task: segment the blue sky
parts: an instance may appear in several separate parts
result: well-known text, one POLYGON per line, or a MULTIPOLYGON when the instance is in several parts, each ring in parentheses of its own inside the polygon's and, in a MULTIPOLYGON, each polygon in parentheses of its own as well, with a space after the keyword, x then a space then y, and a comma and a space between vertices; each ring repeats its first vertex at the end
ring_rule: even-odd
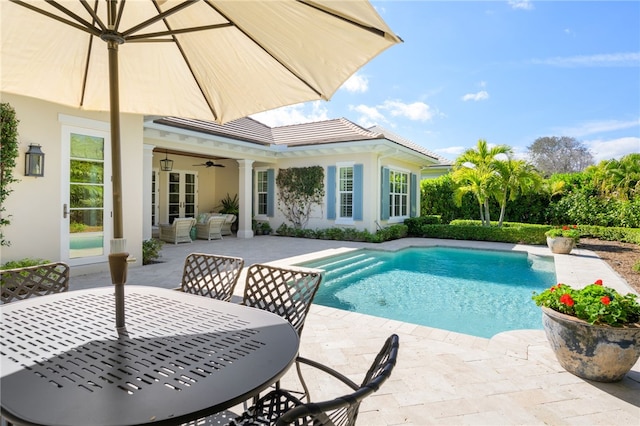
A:
POLYGON ((490 144, 508 144, 521 158, 536 138, 544 136, 571 136, 585 144, 591 151, 596 162, 640 151, 640 1, 400 1, 371 1, 387 23, 405 42, 380 54, 348 80, 329 102, 312 102, 283 108, 252 116, 271 126, 344 117, 364 127, 377 124, 451 160, 483 138, 490 144))

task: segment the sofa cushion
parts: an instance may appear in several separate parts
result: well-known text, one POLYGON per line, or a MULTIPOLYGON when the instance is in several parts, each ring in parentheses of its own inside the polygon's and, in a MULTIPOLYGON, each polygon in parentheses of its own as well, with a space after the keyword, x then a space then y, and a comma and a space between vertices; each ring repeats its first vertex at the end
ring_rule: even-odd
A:
POLYGON ((197 223, 200 224, 205 224, 208 220, 210 216, 210 214, 208 213, 200 213, 197 217, 197 223))

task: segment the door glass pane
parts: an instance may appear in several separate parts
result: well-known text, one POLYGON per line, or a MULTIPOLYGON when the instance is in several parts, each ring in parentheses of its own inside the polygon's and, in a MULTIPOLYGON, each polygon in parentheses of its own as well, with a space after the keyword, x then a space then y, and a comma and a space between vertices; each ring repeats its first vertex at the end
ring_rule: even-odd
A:
POLYGON ((195 174, 187 173, 185 175, 184 207, 184 217, 195 217, 196 207, 196 195, 195 174))
POLYGON ((173 223, 174 219, 180 217, 180 180, 181 174, 179 173, 173 172, 169 174, 169 188, 168 199, 169 203, 168 208, 168 215, 169 223, 173 223))
POLYGON ((104 255, 104 138, 72 133, 70 143, 69 209, 70 221, 69 229, 70 235, 70 258, 75 258, 104 255))

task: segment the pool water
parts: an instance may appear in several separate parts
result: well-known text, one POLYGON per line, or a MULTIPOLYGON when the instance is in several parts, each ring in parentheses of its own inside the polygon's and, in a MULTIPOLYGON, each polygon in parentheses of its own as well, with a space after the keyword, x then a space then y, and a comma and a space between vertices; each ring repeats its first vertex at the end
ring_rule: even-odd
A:
POLYGON ((540 292, 556 283, 555 268, 552 257, 531 255, 523 252, 487 251, 471 249, 434 247, 430 248, 410 248, 395 252, 378 251, 365 249, 304 263, 300 265, 326 270, 323 281, 314 299, 316 304, 488 338, 500 332, 518 329, 542 329, 541 312, 531 299, 532 291, 540 292))

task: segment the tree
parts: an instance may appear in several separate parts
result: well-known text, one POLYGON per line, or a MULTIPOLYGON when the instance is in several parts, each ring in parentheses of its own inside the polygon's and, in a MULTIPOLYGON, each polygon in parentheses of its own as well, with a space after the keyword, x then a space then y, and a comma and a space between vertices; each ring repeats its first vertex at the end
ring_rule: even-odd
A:
POLYGON ((550 137, 541 137, 536 139, 533 144, 527 147, 531 161, 537 169, 547 177, 555 173, 567 173, 580 172, 590 165, 594 163, 593 157, 586 146, 574 138, 565 136, 559 137, 554 136, 550 137))
POLYGON ((499 159, 498 156, 502 154, 511 154, 512 150, 508 145, 500 145, 489 148, 487 142, 482 139, 478 141, 476 148, 471 148, 465 151, 461 156, 456 159, 453 170, 453 180, 459 185, 456 191, 456 201, 459 202, 465 193, 472 193, 478 201, 480 208, 480 216, 483 226, 490 226, 489 198, 495 193, 498 183, 498 177, 496 169, 496 163, 499 159))
POLYGON ((293 226, 297 229, 301 229, 305 227, 308 222, 314 204, 322 205, 324 194, 324 172, 321 166, 279 169, 276 181, 278 189, 278 200, 279 208, 287 219, 292 222, 293 226))
POLYGON ((606 161, 602 161, 599 165, 594 167, 595 170, 594 175, 595 184, 599 186, 602 193, 606 196, 612 196, 624 200, 633 199, 636 195, 640 194, 640 153, 633 153, 625 156, 618 160, 613 159, 606 161))
POLYGON ((514 201, 521 194, 526 194, 538 190, 542 184, 542 178, 535 170, 532 165, 523 160, 518 160, 512 159, 510 155, 506 161, 496 161, 494 165, 497 175, 497 185, 495 197, 499 203, 501 208, 499 222, 498 226, 502 226, 505 214, 506 206, 508 200, 514 201))

